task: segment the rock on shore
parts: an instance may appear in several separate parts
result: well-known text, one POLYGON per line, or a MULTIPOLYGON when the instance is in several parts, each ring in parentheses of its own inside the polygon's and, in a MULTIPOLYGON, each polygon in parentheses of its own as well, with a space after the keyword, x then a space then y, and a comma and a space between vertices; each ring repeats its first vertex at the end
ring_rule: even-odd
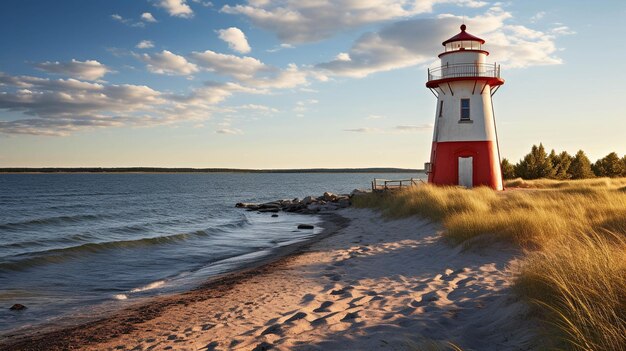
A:
POLYGON ((237 203, 235 207, 244 208, 250 211, 257 211, 262 213, 269 212, 275 213, 280 211, 307 214, 317 213, 321 211, 332 211, 344 208, 350 207, 352 203, 352 199, 356 196, 360 196, 368 193, 368 191, 356 189, 349 194, 335 194, 330 192, 326 192, 321 196, 308 196, 300 200, 299 198, 278 200, 266 203, 237 203))
POLYGON ((27 309, 27 307, 23 305, 18 303, 19 304, 15 304, 9 308, 11 309, 9 310, 17 311, 21 311, 27 309))

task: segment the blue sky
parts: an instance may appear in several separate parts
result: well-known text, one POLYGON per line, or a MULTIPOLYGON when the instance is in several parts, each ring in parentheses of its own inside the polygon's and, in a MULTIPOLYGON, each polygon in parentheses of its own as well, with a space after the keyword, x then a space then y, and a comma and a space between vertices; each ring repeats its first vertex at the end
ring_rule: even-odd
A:
POLYGON ((469 32, 485 39, 490 61, 501 63, 505 85, 494 97, 502 155, 517 162, 535 142, 573 153, 582 147, 593 160, 615 150, 622 156, 626 151, 623 99, 626 70, 624 40, 626 36, 626 4, 622 1, 586 1, 380 0, 242 0, 238 1, 176 0, 45 1, 5 0, 0 5, 0 71, 0 166, 132 166, 278 168, 386 166, 420 168, 429 156, 436 100, 425 87, 426 68, 436 64, 442 41, 456 34, 464 16, 469 32))

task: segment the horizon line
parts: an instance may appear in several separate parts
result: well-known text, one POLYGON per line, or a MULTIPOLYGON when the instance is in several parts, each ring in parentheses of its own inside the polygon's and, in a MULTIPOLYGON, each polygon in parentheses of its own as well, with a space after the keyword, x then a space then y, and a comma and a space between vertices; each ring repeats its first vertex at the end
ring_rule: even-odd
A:
POLYGON ((338 168, 275 168, 263 169, 229 168, 224 167, 208 168, 179 167, 0 167, 0 173, 413 173, 423 173, 425 169, 389 167, 338 168))

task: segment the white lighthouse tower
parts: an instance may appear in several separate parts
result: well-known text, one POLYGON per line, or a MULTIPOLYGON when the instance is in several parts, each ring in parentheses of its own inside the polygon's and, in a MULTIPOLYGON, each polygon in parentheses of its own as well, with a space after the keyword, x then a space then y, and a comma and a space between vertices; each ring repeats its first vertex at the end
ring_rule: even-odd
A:
POLYGON ((426 164, 429 183, 441 185, 458 185, 467 187, 488 186, 496 190, 503 190, 497 135, 492 101, 492 97, 504 82, 500 77, 500 65, 485 62, 489 53, 481 48, 485 41, 466 32, 466 26, 462 24, 460 33, 442 43, 446 50, 438 56, 441 60, 440 67, 429 69, 427 86, 437 98, 437 104, 432 147, 430 162, 426 164))

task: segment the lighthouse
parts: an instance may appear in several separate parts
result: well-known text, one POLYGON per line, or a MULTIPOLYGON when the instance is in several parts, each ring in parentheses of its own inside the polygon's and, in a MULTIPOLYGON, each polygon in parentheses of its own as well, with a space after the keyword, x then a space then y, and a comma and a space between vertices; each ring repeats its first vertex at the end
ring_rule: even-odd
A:
POLYGON ((428 69, 428 80, 426 85, 437 99, 433 138, 430 160, 425 166, 429 182, 438 185, 456 185, 468 188, 479 186, 487 186, 497 190, 503 190, 497 134, 492 98, 504 81, 500 76, 500 66, 494 63, 487 63, 488 51, 483 50, 484 40, 468 33, 463 23, 460 33, 442 43, 445 48, 444 52, 439 54, 440 66, 428 69))

